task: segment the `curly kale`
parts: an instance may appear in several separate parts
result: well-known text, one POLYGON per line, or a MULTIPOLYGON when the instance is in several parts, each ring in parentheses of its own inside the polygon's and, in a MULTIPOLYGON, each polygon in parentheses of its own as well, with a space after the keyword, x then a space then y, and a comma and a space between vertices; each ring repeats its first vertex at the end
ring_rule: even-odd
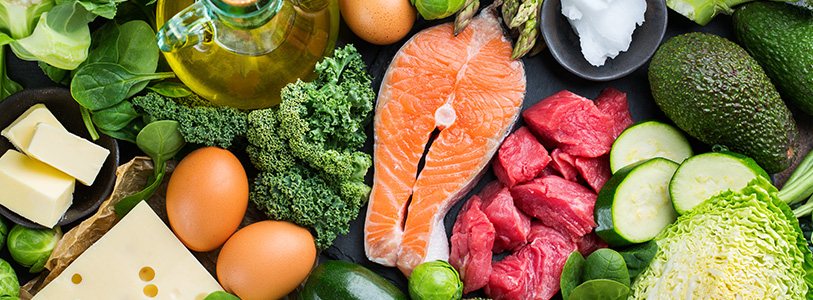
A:
MULTIPOLYGON (((349 233, 349 224, 358 214, 361 206, 360 195, 356 195, 351 200, 335 192, 337 191, 312 169, 304 165, 298 165, 283 172, 262 172, 256 177, 250 196, 254 203, 272 219, 284 220, 289 221, 304 227, 312 228, 315 233, 315 243, 318 248, 324 249, 330 246, 335 238, 339 235, 349 233)), ((352 189, 352 193, 364 192, 360 189, 352 189)))
POLYGON ((236 136, 245 135, 247 128, 247 114, 237 109, 223 106, 217 106, 195 95, 182 98, 169 98, 158 94, 153 91, 144 96, 134 97, 132 101, 133 105, 141 109, 153 118, 160 120, 174 120, 180 123, 179 129, 187 142, 209 146, 217 146, 225 149, 230 147, 236 136))
POLYGON ((246 136, 248 143, 246 150, 253 165, 261 171, 252 185, 250 199, 272 219, 286 220, 311 229, 315 232, 317 247, 328 248, 337 236, 348 232, 349 222, 356 218, 361 207, 365 204, 371 189, 363 181, 372 163, 370 155, 356 150, 367 140, 364 130, 373 106, 374 93, 370 86, 370 79, 360 55, 352 45, 336 50, 333 58, 327 58, 315 67, 320 76, 313 82, 298 81, 287 86, 281 92, 282 101, 279 107, 251 111, 248 115, 246 136))
POLYGON ((338 181, 348 180, 362 168, 366 169, 373 163, 369 155, 354 151, 363 145, 367 138, 364 128, 369 121, 369 114, 372 110, 375 94, 370 86, 371 81, 360 55, 351 44, 344 48, 335 50, 333 57, 318 63, 315 68, 319 75, 315 81, 311 82, 298 81, 288 85, 281 91, 282 102, 279 107, 278 118, 280 124, 278 132, 289 141, 290 148, 296 156, 338 181))

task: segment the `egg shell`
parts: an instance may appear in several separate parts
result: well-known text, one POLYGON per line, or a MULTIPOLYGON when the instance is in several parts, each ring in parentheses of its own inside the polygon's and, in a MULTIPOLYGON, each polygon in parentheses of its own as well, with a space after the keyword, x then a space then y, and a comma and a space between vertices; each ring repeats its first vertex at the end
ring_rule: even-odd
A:
POLYGON ((266 220, 253 223, 237 231, 222 247, 216 263, 216 273, 221 285, 225 290, 238 296, 243 300, 259 300, 278 299, 292 292, 307 276, 313 267, 316 259, 316 248, 312 235, 307 229, 286 221, 266 220))
POLYGON ((230 151, 215 147, 204 147, 194 151, 181 160, 173 172, 168 184, 166 198, 166 207, 170 226, 180 240, 191 250, 201 252, 211 251, 222 245, 238 228, 245 214, 248 202, 248 180, 245 170, 240 162, 230 151))
POLYGON ((412 28, 417 17, 417 10, 411 5, 409 0, 339 0, 339 6, 343 20, 354 33, 365 41, 378 45, 386 45, 394 43, 400 40, 406 36, 412 28))

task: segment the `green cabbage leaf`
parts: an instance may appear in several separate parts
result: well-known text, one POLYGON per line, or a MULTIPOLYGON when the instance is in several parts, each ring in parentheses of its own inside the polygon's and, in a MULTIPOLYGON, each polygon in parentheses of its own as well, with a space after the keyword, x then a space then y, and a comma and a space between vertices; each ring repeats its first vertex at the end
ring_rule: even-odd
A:
POLYGON ((726 191, 709 198, 689 213, 681 216, 655 238, 659 249, 653 261, 634 281, 629 299, 813 299, 813 293, 807 293, 813 285, 813 258, 800 228, 789 207, 776 196, 778 190, 765 179, 757 178, 740 191, 726 191))

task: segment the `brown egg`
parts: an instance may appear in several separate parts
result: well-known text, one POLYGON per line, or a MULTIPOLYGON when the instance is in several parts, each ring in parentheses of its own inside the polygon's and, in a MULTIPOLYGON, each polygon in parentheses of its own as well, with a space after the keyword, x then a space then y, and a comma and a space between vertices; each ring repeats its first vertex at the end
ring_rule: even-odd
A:
POLYGON ((177 166, 172 174, 167 187, 166 206, 170 226, 180 240, 191 250, 202 252, 213 250, 222 245, 238 228, 244 216, 248 202, 248 180, 245 170, 238 159, 230 151, 215 147, 205 147, 194 151, 186 156, 177 166))
POLYGON ((379 45, 385 45, 394 43, 400 40, 409 33, 416 19, 417 13, 415 8, 411 5, 409 0, 339 0, 339 5, 342 17, 350 29, 357 35, 364 40, 371 43, 379 45))
POLYGON ((289 222, 283 221, 266 220, 251 224, 237 231, 222 247, 216 263, 216 271, 219 282, 225 290, 238 296, 243 300, 261 300, 278 299, 290 293, 306 278, 313 266, 316 258, 316 250, 313 238, 309 231, 304 228, 289 222))

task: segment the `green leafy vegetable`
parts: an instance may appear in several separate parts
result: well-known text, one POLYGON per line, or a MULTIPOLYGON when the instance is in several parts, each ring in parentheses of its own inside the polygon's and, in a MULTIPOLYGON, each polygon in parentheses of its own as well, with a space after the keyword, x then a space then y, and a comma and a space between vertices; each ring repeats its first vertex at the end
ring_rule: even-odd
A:
POLYGON ((95 16, 75 2, 66 2, 55 6, 42 14, 32 34, 11 44, 12 49, 19 59, 34 61, 42 61, 58 68, 69 70, 74 69, 87 58, 88 52, 91 42, 91 38, 88 24, 95 16))
POLYGON ((11 265, 6 261, 0 258, 0 295, 5 296, 11 296, 16 297, 19 293, 20 289, 20 285, 15 271, 11 265))
POLYGON ((112 19, 116 16, 117 8, 117 4, 127 0, 57 0, 57 4, 75 2, 82 5, 85 9, 94 14, 102 17, 108 19, 112 19))
POLYGON ((249 198, 272 219, 286 220, 314 230, 317 247, 328 248, 337 235, 347 233, 350 221, 355 219, 360 209, 366 202, 371 188, 364 183, 364 178, 372 162, 370 156, 357 150, 365 141, 364 125, 368 122, 374 97, 364 63, 354 47, 350 45, 335 51, 334 55, 317 64, 318 79, 309 83, 299 81, 285 87, 282 92, 282 102, 278 110, 274 108, 255 110, 248 114, 247 146, 246 151, 255 167, 261 171, 254 181, 249 198))
POLYGON ((22 86, 9 78, 6 71, 5 56, 5 52, 6 46, 2 45, 0 48, 0 72, 3 72, 0 75, 0 101, 13 94, 22 90, 22 86))
POLYGON ((646 268, 655 256, 658 250, 657 242, 650 241, 645 243, 631 246, 622 250, 618 251, 626 263, 630 278, 634 278, 642 271, 646 268))
POLYGON ((230 147, 235 138, 246 133, 247 129, 247 114, 237 109, 224 106, 218 106, 202 99, 196 95, 176 99, 165 97, 154 92, 150 92, 144 96, 138 96, 131 99, 134 105, 152 117, 159 120, 174 120, 180 123, 180 131, 186 142, 224 148, 230 147))
POLYGON ((465 0, 410 0, 413 6, 415 6, 420 15, 425 19, 428 20, 440 19, 445 18, 461 10, 465 6, 466 2, 465 0))
POLYGON ((120 200, 114 207, 117 214, 121 217, 125 215, 142 200, 146 200, 153 195, 163 179, 166 171, 166 161, 173 158, 185 145, 184 139, 179 130, 179 123, 175 121, 166 120, 152 122, 146 125, 137 135, 136 142, 139 148, 153 160, 154 168, 154 174, 148 182, 148 186, 143 190, 120 200))
POLYGON ((462 298, 463 288, 463 284, 459 277, 459 273, 447 262, 442 260, 435 260, 422 263, 417 266, 411 274, 408 283, 408 289, 410 298, 416 300, 456 300, 462 298))
POLYGON ((595 251, 586 258, 582 275, 582 281, 588 281, 596 279, 606 279, 618 281, 626 286, 630 286, 630 279, 626 265, 626 264, 622 256, 614 250, 607 248, 603 248, 595 251))
POLYGON ((39 61, 38 65, 41 69, 52 81, 65 85, 69 85, 70 79, 70 71, 58 68, 41 61, 39 61))
POLYGON ((161 95, 166 97, 175 98, 191 97, 193 93, 189 88, 182 84, 174 82, 166 82, 160 82, 148 88, 148 89, 161 95))
POLYGON ((105 63, 101 62, 90 64, 80 69, 72 80, 70 89, 73 96, 82 106, 92 110, 98 110, 110 107, 119 103, 125 99, 130 91, 136 84, 147 81, 174 77, 174 73, 136 74, 129 71, 120 65, 112 63, 105 63))
POLYGON ((614 280, 604 279, 594 279, 583 283, 576 287, 570 295, 569 300, 619 300, 628 298, 630 288, 614 280))
POLYGON ((116 105, 105 109, 104 109, 93 112, 91 118, 94 124, 100 128, 98 129, 109 131, 117 131, 122 129, 128 125, 133 120, 141 116, 134 108, 131 102, 127 101, 123 101, 116 105))
MULTIPOLYGON (((709 22, 716 16, 720 14, 731 15, 734 11, 734 7, 741 4, 753 1, 755 0, 667 0, 666 3, 668 7, 700 25, 705 25, 709 22)), ((804 2, 808 5, 812 5, 813 1, 805 0, 804 2)), ((795 2, 799 0, 779 0, 777 1, 795 2)))
POLYGON ((711 299, 733 299, 745 294, 755 299, 812 299, 813 293, 808 292, 813 284, 813 256, 807 246, 798 222, 787 205, 777 197, 777 190, 765 179, 758 177, 740 191, 727 191, 716 195, 700 204, 688 214, 681 216, 655 238, 659 249, 652 262, 633 282, 630 299, 673 299, 672 295, 681 295, 680 298, 711 299))
POLYGON ((569 256, 564 265, 560 279, 560 289, 564 300, 568 300, 571 293, 581 282, 585 260, 581 253, 577 251, 573 251, 569 256))
POLYGON ((7 34, 14 39, 20 39, 28 36, 32 33, 42 14, 52 8, 55 4, 54 0, 0 0, 0 31, 7 34))
POLYGON ((34 273, 42 272, 44 266, 56 244, 62 237, 61 227, 57 226, 52 229, 35 229, 26 227, 19 225, 15 225, 9 233, 7 241, 8 249, 13 259, 21 265, 29 268, 29 272, 34 273))

